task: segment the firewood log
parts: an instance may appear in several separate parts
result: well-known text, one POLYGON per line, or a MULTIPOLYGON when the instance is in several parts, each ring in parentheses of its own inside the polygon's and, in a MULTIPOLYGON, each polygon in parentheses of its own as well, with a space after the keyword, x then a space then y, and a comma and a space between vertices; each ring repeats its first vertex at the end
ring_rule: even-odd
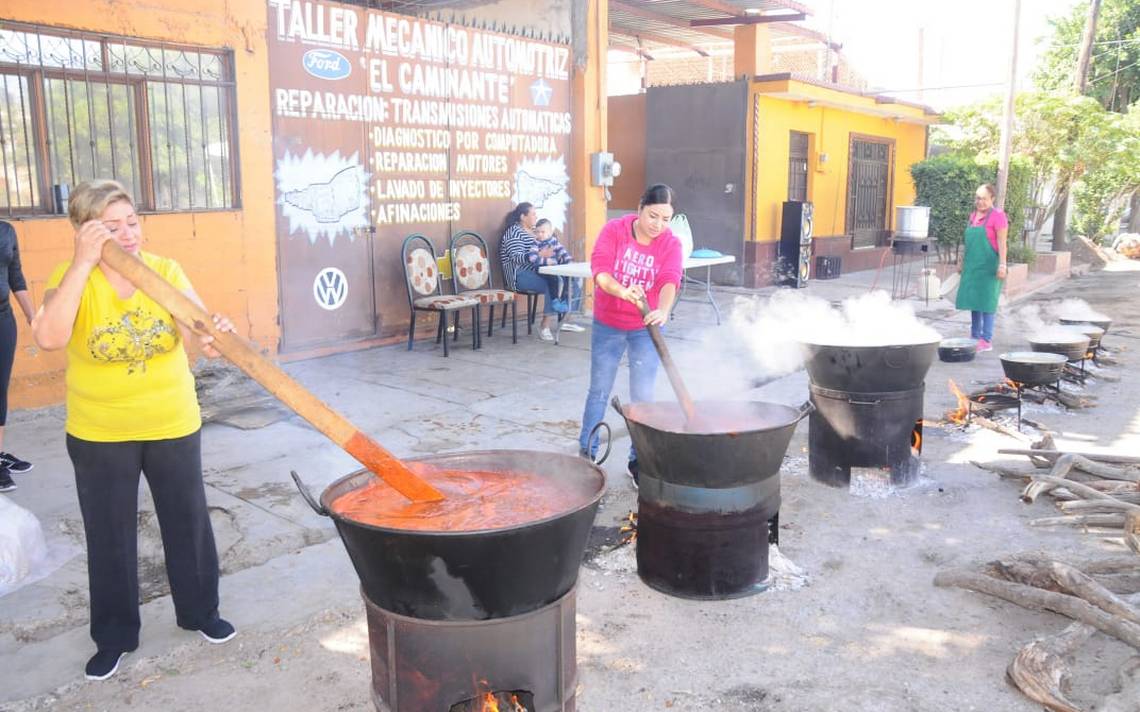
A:
POLYGON ((935 585, 941 587, 957 587, 991 595, 1032 610, 1048 610, 1088 624, 1140 650, 1140 625, 1115 616, 1078 597, 1035 588, 1027 585, 999 580, 987 575, 964 570, 941 570, 934 579, 935 585))
POLYGON ((978 461, 970 460, 971 464, 979 468, 997 475, 1002 478, 1013 479, 1027 479, 1031 476, 1036 473, 1036 468, 1019 468, 1011 467, 995 464, 982 463, 978 461))
POLYGON ((1027 697, 1054 712, 1084 712, 1067 698, 1066 694, 1071 689, 1070 670, 1064 659, 1071 654, 1095 632, 1095 628, 1080 622, 1073 622, 1059 634, 1035 640, 1021 648, 1006 670, 1007 678, 1027 697))
POLYGON ((1121 514, 1087 514, 1040 518, 1030 520, 1028 524, 1035 527, 1052 526, 1093 527, 1099 528, 1122 529, 1125 523, 1125 515, 1121 514))
POLYGON ((988 564, 985 570, 990 576, 1039 588, 1043 590, 1075 596, 1103 610, 1133 623, 1140 624, 1140 612, 1125 599, 1115 595, 1084 572, 1071 565, 1056 560, 1045 560, 1031 563, 1015 559, 993 561, 988 564))

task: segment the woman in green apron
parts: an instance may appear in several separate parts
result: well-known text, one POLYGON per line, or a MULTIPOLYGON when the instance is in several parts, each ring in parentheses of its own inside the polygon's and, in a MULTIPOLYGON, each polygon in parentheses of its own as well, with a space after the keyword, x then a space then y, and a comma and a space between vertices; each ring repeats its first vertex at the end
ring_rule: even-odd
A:
POLYGON ((994 319, 1002 286, 1007 270, 1006 264, 1008 221, 1004 212, 993 207, 995 191, 992 185, 986 184, 979 187, 975 196, 975 210, 970 216, 964 235, 965 252, 960 266, 961 276, 955 307, 971 310, 971 337, 977 340, 977 352, 992 351, 994 319))

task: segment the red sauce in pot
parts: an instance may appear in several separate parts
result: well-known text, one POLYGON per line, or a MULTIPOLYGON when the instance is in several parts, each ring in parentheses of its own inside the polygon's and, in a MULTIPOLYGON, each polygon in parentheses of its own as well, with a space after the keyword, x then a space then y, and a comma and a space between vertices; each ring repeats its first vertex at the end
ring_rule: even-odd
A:
POLYGON ((569 486, 558 478, 520 472, 467 471, 439 470, 420 463, 405 463, 417 474, 446 495, 442 501, 413 503, 378 478, 335 499, 332 504, 333 511, 343 517, 368 525, 416 531, 472 531, 508 528, 544 519, 576 508, 586 503, 581 488, 569 486))

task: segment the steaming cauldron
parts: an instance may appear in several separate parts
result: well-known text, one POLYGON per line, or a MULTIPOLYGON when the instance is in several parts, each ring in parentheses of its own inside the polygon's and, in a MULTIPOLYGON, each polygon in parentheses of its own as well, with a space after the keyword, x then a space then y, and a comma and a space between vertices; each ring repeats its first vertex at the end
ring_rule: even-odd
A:
POLYGON ((921 387, 937 352, 940 339, 922 343, 867 346, 856 346, 807 343, 802 344, 805 354, 805 368, 812 384, 831 390, 865 393, 910 390, 921 387))
POLYGON ((889 469, 892 485, 908 485, 918 474, 925 377, 939 348, 940 340, 921 343, 857 346, 805 344, 805 366, 809 376, 811 399, 816 408, 809 421, 809 474, 816 481, 833 486, 845 487, 850 485, 852 467, 889 469))
POLYGON ((637 555, 638 574, 647 585, 674 596, 701 599, 726 599, 757 593, 767 587, 769 522, 778 512, 780 504, 779 468, 797 423, 813 409, 809 403, 798 409, 778 404, 746 401, 696 402, 696 432, 686 432, 683 414, 676 403, 640 403, 623 406, 615 397, 611 403, 625 420, 638 455, 639 475, 637 555), (739 430, 717 429, 718 425, 735 423, 739 430), (699 428, 704 417, 717 420, 699 428))
POLYGON ((385 610, 408 617, 433 620, 483 620, 513 616, 536 610, 561 598, 574 587, 591 527, 604 489, 604 472, 584 458, 547 452, 491 450, 442 455, 412 460, 448 470, 506 472, 531 472, 558 479, 573 487, 579 503, 569 511, 514 527, 474 531, 416 531, 379 527, 349 519, 332 510, 332 504, 339 496, 368 484, 376 476, 363 469, 331 483, 316 502, 295 472, 293 477, 306 501, 320 515, 332 517, 369 601, 385 610))

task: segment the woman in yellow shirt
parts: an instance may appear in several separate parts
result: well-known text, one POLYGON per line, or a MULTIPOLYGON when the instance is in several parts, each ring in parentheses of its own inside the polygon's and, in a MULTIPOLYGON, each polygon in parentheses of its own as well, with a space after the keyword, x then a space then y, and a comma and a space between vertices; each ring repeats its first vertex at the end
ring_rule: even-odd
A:
MULTIPOLYGON (((120 183, 98 179, 78 185, 69 202, 69 219, 76 229, 74 259, 57 267, 49 279, 43 304, 32 323, 35 342, 45 350, 67 349, 67 449, 73 464, 87 543, 91 615, 90 632, 98 650, 85 667, 87 679, 102 680, 114 674, 123 656, 137 648, 140 628, 137 570, 137 510, 139 475, 145 474, 155 504, 178 626, 200 632, 209 642, 222 643, 236 635, 234 627, 218 615, 218 559, 202 480, 199 407, 184 345, 194 334, 175 322, 173 316, 100 260, 103 246, 110 239, 138 257, 195 301, 201 303, 177 262, 140 251, 143 233, 130 196, 120 183)), ((207 357, 217 357, 208 337, 194 337, 207 357)), ((230 320, 215 314, 214 323, 225 332, 235 330, 230 320)))

